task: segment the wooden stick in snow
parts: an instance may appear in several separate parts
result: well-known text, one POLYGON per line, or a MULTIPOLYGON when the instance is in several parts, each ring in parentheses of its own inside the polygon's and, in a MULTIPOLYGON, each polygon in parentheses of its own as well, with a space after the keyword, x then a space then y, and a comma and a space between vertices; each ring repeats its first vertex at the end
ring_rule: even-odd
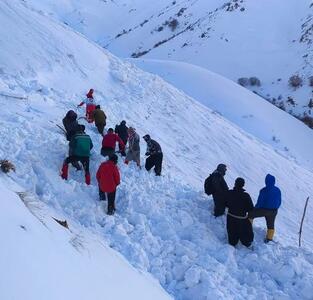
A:
POLYGON ((301 243, 302 229, 305 216, 308 203, 309 199, 309 197, 307 197, 306 202, 305 204, 303 213, 301 222, 300 226, 299 235, 299 247, 301 247, 301 243))

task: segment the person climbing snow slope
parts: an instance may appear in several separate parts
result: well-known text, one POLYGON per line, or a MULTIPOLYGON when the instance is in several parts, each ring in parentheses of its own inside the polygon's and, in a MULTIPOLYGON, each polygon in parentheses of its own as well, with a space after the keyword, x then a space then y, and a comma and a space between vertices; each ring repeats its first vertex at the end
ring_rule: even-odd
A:
POLYGON ((145 167, 147 171, 151 170, 154 166, 154 171, 156 176, 160 176, 161 175, 162 167, 163 155, 161 147, 155 140, 151 139, 150 135, 148 134, 147 134, 142 138, 146 141, 147 145, 147 150, 145 155, 148 156, 146 160, 145 167))
POLYGON ((97 179, 99 187, 99 196, 101 201, 106 200, 107 196, 108 203, 107 214, 109 215, 113 215, 115 211, 115 205, 116 189, 120 182, 120 176, 119 171, 117 167, 118 158, 116 154, 114 154, 109 157, 109 159, 101 164, 96 174, 97 179))
POLYGON ((264 242, 266 243, 273 240, 275 230, 274 225, 277 213, 279 208, 281 204, 281 192, 279 188, 275 186, 275 178, 272 174, 267 174, 265 178, 265 187, 261 189, 254 210, 249 213, 249 218, 252 219, 260 217, 265 217, 266 221, 267 229, 267 233, 264 242))
POLYGON ((90 150, 94 147, 91 139, 84 131, 86 126, 82 125, 79 125, 80 128, 76 134, 72 138, 70 142, 70 148, 72 149, 72 153, 65 160, 62 167, 61 173, 61 177, 66 180, 68 179, 68 167, 69 163, 81 162, 83 166, 85 173, 85 182, 88 186, 90 183, 89 160, 90 154, 90 150))
POLYGON ((103 136, 101 152, 101 155, 105 156, 109 156, 115 153, 116 142, 117 143, 118 143, 121 150, 121 151, 125 151, 125 146, 123 142, 120 137, 116 134, 114 133, 113 128, 109 128, 107 134, 103 136))
POLYGON ((245 246, 248 247, 250 246, 253 240, 254 236, 252 228, 252 224, 248 218, 248 213, 252 211, 254 206, 250 196, 244 189, 245 182, 244 179, 240 177, 236 179, 235 184, 233 189, 227 192, 225 205, 228 207, 227 218, 227 225, 228 241, 230 245, 236 246, 239 241, 245 246))
POLYGON ((95 111, 96 106, 95 101, 93 96, 94 90, 92 89, 90 89, 88 93, 86 94, 86 98, 77 106, 79 107, 85 104, 86 104, 86 118, 88 123, 92 123, 94 121, 93 114, 94 109, 95 111))
POLYGON ((140 167, 140 138, 138 134, 136 133, 136 129, 132 127, 129 127, 128 132, 128 148, 125 160, 126 165, 127 164, 131 161, 135 161, 136 162, 138 167, 140 167))

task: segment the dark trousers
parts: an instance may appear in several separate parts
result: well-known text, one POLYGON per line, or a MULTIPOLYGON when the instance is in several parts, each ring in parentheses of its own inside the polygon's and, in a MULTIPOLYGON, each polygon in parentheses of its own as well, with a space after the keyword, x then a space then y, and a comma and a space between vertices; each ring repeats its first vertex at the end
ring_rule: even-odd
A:
POLYGON ((249 214, 249 218, 253 219, 256 218, 261 217, 265 217, 267 226, 267 229, 274 229, 274 225, 277 213, 277 209, 270 209, 258 208, 254 208, 249 214))
POLYGON ((113 155, 115 153, 115 149, 107 147, 102 147, 101 150, 101 155, 105 156, 104 157, 113 155))
POLYGON ((96 126, 98 130, 98 131, 102 136, 103 134, 104 128, 106 124, 104 123, 97 123, 96 126))
POLYGON ((222 215, 225 213, 226 203, 225 205, 225 200, 223 194, 219 193, 217 194, 215 193, 211 196, 213 196, 214 206, 214 216, 217 217, 222 215))
POLYGON ((249 247, 253 241, 254 237, 253 228, 252 230, 252 225, 248 218, 244 219, 238 219, 229 215, 227 215, 227 226, 228 240, 229 244, 235 246, 240 241, 244 246, 249 247))
POLYGON ((150 155, 146 160, 145 167, 147 171, 151 170, 154 167, 155 174, 158 176, 160 176, 161 175, 162 167, 163 153, 155 153, 157 154, 150 155))
POLYGON ((115 211, 115 201, 116 191, 110 192, 112 193, 108 193, 102 192, 99 188, 99 194, 100 200, 105 201, 107 197, 108 201, 108 208, 107 213, 109 214, 113 214, 115 211))
POLYGON ((89 172, 89 157, 76 156, 72 155, 65 159, 65 163, 67 164, 71 163, 73 166, 77 165, 78 162, 81 162, 83 166, 85 173, 88 174, 89 172))

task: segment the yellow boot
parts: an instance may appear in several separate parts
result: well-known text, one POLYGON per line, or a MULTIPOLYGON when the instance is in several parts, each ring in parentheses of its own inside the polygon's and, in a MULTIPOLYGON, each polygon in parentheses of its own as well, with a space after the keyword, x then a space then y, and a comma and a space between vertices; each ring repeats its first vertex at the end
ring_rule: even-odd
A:
POLYGON ((269 229, 268 228, 267 233, 265 240, 265 243, 269 243, 268 242, 273 240, 273 238, 275 230, 273 229, 269 229))

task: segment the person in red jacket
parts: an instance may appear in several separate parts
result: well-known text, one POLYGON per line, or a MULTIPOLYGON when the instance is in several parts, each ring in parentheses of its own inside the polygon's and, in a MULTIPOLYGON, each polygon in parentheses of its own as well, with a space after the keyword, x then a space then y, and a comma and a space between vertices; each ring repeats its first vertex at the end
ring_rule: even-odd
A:
POLYGON ((104 157, 112 155, 115 153, 115 147, 117 142, 118 142, 120 149, 120 151, 125 151, 125 145, 121 139, 118 135, 114 133, 113 128, 109 128, 107 134, 103 136, 102 146, 101 151, 101 153, 104 157))
POLYGON ((93 95, 94 90, 92 89, 91 88, 87 94, 86 93, 86 98, 77 106, 79 107, 85 104, 86 104, 86 118, 88 122, 88 123, 92 123, 94 120, 93 113, 96 108, 96 104, 93 95))
POLYGON ((107 195, 108 202, 108 206, 107 215, 113 215, 115 211, 115 201, 116 189, 120 182, 120 176, 119 171, 116 165, 118 160, 118 156, 114 154, 109 157, 109 159, 101 164, 96 174, 97 179, 99 187, 99 193, 100 201, 106 200, 106 193, 107 195))

